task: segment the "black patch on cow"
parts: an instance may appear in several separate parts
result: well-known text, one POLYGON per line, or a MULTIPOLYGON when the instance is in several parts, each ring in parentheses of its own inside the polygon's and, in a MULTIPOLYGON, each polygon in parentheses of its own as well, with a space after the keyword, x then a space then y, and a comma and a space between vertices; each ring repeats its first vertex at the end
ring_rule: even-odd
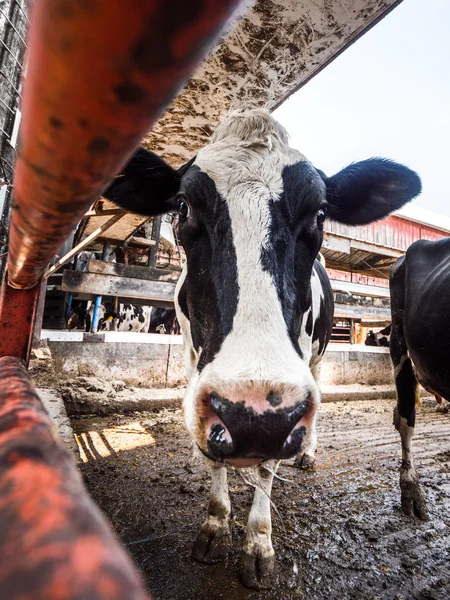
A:
POLYGON ((261 251, 262 268, 271 274, 276 287, 288 333, 294 348, 302 358, 302 354, 299 344, 300 329, 303 316, 312 306, 311 286, 311 277, 313 265, 320 248, 323 236, 323 224, 317 220, 317 212, 325 200, 325 189, 320 177, 310 163, 303 161, 283 168, 283 191, 281 198, 272 200, 269 205, 270 211, 269 235, 261 251))
POLYGON ((309 336, 311 336, 313 329, 313 325, 312 310, 309 310, 306 324, 305 329, 306 334, 309 336))
POLYGON ((177 321, 176 316, 175 309, 153 308, 152 310, 150 323, 149 330, 150 333, 160 333, 161 326, 163 326, 166 333, 174 333, 177 329, 177 321))
POLYGON ((382 218, 405 204, 421 192, 421 180, 415 172, 404 166, 387 159, 379 158, 373 158, 352 164, 333 176, 328 178, 321 173, 327 187, 328 215, 333 220, 352 225, 366 224, 382 218))
POLYGON ((226 441, 223 437, 223 427, 212 428, 208 441, 208 454, 212 455, 216 460, 222 461, 227 459, 243 457, 269 459, 277 458, 281 459, 288 458, 299 452, 303 438, 306 433, 305 427, 300 427, 293 433, 294 428, 305 414, 309 406, 309 397, 300 401, 294 406, 265 411, 261 414, 257 413, 250 407, 245 406, 245 402, 231 401, 217 394, 210 393, 210 406, 220 419, 230 434, 231 442, 226 441), (286 441, 291 433, 291 440, 286 441))
POLYGON ((180 185, 181 175, 155 154, 140 147, 125 167, 120 175, 114 179, 110 186, 103 193, 103 197, 111 200, 123 208, 142 215, 151 216, 168 212, 176 208, 176 203, 173 199, 180 185))
POLYGON ((331 337, 332 329, 332 322, 334 310, 334 301, 331 286, 326 271, 319 261, 316 261, 314 267, 316 274, 319 278, 323 294, 320 303, 319 315, 314 324, 313 337, 313 342, 319 340, 318 354, 320 355, 324 352, 331 337))
POLYGON ((231 220, 227 204, 219 194, 213 180, 195 165, 184 174, 180 190, 191 207, 189 218, 179 224, 179 235, 183 246, 186 250, 188 273, 179 302, 183 313, 189 315, 192 338, 195 350, 202 348, 198 366, 198 371, 211 361, 220 349, 223 341, 232 329, 234 316, 237 309, 239 293, 236 253, 232 237, 231 220))

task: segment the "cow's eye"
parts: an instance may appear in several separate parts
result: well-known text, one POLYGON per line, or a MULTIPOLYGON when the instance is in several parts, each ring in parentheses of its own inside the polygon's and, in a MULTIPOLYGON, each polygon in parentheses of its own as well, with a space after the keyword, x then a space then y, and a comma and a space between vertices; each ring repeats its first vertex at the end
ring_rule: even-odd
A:
POLYGON ((326 217, 326 209, 324 208, 322 208, 318 210, 317 215, 316 214, 318 224, 322 224, 324 221, 326 217))
POLYGON ((178 199, 178 203, 177 210, 179 214, 181 219, 184 220, 188 218, 190 210, 189 211, 189 206, 186 200, 182 195, 178 199))

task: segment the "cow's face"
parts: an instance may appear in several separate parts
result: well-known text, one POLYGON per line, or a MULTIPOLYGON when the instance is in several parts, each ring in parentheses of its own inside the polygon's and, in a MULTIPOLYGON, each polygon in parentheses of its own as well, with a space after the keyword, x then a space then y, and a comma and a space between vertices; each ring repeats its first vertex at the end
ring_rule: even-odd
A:
MULTIPOLYGON (((317 270, 313 265, 323 239, 323 223, 326 216, 351 224, 366 223, 380 218, 406 202, 420 191, 420 181, 414 173, 399 165, 379 159, 353 165, 331 178, 327 178, 313 167, 300 153, 290 148, 285 130, 263 110, 231 115, 218 129, 212 140, 186 169, 173 175, 178 178, 177 192, 160 200, 179 211, 179 234, 187 256, 187 268, 178 287, 180 322, 192 343, 193 366, 184 405, 186 423, 198 446, 210 458, 240 466, 250 465, 263 459, 289 457, 299 451, 319 402, 319 392, 299 342, 300 335, 311 335, 314 327, 313 318, 324 318, 326 309, 317 270), (311 308, 312 294, 316 303, 314 314, 311 308)), ((142 192, 132 205, 130 189, 125 192, 106 194, 126 208, 152 214, 142 209, 142 192)), ((133 187, 137 181, 133 171, 133 187)))
POLYGON ((211 144, 200 151, 195 161, 183 177, 177 197, 179 214, 179 235, 187 256, 187 273, 179 304, 188 316, 193 346, 197 353, 198 362, 192 373, 184 405, 187 425, 201 451, 214 458, 242 465, 261 458, 286 457, 297 452, 319 400, 319 391, 298 343, 303 317, 311 308, 311 277, 313 264, 321 245, 326 207, 326 187, 320 175, 300 153, 288 147, 286 132, 264 112, 249 115, 232 115, 216 132, 211 144))

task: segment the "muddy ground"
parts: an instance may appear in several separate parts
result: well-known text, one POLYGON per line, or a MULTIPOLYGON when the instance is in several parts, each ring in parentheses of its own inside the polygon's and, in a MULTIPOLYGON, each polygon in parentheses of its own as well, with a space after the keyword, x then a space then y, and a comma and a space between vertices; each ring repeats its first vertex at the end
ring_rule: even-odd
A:
POLYGON ((244 540, 245 526, 252 499, 252 492, 237 474, 230 474, 230 484, 234 514, 233 527, 233 552, 225 563, 214 566, 198 564, 190 558, 191 546, 204 516, 208 499, 209 474, 200 457, 193 457, 191 442, 184 428, 180 410, 170 409, 119 416, 96 417, 71 420, 84 452, 85 463, 81 467, 91 493, 108 517, 144 575, 150 589, 158 600, 295 600, 387 599, 398 600, 442 600, 450 598, 450 414, 437 414, 431 400, 419 409, 416 437, 416 460, 432 518, 424 523, 407 518, 401 513, 398 480, 400 441, 392 425, 392 401, 376 400, 365 402, 331 403, 322 405, 319 426, 319 448, 315 472, 300 472, 287 462, 280 467, 279 474, 290 481, 275 481, 273 495, 273 539, 278 561, 279 581, 274 589, 262 592, 246 589, 238 583, 239 552, 244 540))

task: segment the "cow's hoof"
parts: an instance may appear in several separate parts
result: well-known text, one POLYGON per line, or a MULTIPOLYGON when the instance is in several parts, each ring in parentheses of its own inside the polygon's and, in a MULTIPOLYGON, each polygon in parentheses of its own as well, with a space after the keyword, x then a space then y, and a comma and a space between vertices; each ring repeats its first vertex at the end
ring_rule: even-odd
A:
POLYGON ((203 526, 200 531, 192 549, 192 557, 199 562, 210 564, 215 564, 221 562, 226 559, 231 549, 232 541, 231 530, 227 527, 222 527, 214 529, 207 526, 203 526))
POLYGON ((275 584, 277 576, 275 556, 264 557, 251 555, 243 551, 241 555, 240 564, 240 577, 242 584, 249 588, 262 589, 269 589, 275 584))
POLYGON ((444 405, 444 401, 443 403, 437 406, 436 408, 436 412, 440 413, 445 414, 449 413, 450 407, 450 405, 447 401, 444 405))
POLYGON ((294 462, 294 466, 302 470, 311 470, 314 468, 315 462, 315 458, 313 455, 307 454, 306 453, 301 456, 297 456, 294 462))
POLYGON ((428 520, 429 516, 425 497, 418 481, 401 481, 401 503, 403 512, 408 516, 412 517, 416 517, 424 521, 428 520))

